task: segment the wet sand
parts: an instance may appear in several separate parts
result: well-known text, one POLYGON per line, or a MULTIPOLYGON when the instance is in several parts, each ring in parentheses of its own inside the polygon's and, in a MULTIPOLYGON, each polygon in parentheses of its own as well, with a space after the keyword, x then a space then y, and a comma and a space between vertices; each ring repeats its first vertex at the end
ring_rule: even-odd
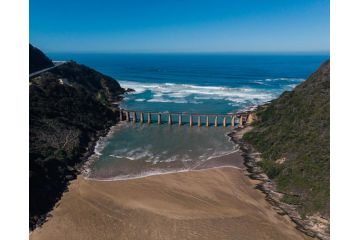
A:
POLYGON ((254 188, 255 182, 246 176, 244 170, 237 168, 224 167, 160 175, 122 181, 105 181, 87 180, 80 176, 70 184, 69 191, 65 193, 58 205, 51 213, 52 217, 40 228, 36 229, 30 236, 31 240, 44 239, 129 239, 133 240, 140 239, 216 239, 273 239, 277 240, 286 239, 311 239, 295 229, 294 223, 290 221, 288 217, 278 215, 264 198, 264 194, 254 188))

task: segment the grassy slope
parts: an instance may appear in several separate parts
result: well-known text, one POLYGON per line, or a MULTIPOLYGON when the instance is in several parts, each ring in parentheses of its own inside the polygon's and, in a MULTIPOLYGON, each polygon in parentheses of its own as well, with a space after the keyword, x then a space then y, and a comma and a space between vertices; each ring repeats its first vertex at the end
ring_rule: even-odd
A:
POLYGON ((266 106, 260 107, 257 111, 258 122, 254 124, 254 130, 244 136, 244 139, 254 145, 262 154, 263 160, 260 164, 270 178, 274 180, 278 186, 278 190, 287 193, 283 200, 290 203, 298 204, 300 212, 304 215, 319 212, 325 217, 329 217, 329 190, 330 148, 329 144, 330 132, 329 128, 330 124, 329 114, 330 108, 330 64, 329 61, 324 64, 304 82, 298 86, 293 91, 283 93, 280 97, 266 106), (285 162, 281 164, 275 161, 281 158, 286 158, 285 162))

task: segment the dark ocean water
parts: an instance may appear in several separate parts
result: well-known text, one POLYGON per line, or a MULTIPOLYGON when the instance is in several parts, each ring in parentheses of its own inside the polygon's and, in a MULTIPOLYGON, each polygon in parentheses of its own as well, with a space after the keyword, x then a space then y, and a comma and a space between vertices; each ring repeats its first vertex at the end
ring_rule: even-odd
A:
MULTIPOLYGON (((130 109, 154 111, 163 111, 213 113, 226 113, 239 111, 271 100, 279 96, 282 92, 290 90, 303 81, 321 65, 325 60, 329 59, 329 55, 256 55, 214 54, 72 54, 48 54, 54 60, 73 60, 91 67, 118 80, 121 86, 133 88, 136 92, 127 96, 121 106, 130 109)), ((205 128, 192 129, 187 126, 181 127, 164 125, 160 127, 126 124, 115 129, 110 137, 101 140, 98 145, 96 159, 91 168, 91 177, 106 178, 136 177, 161 172, 183 170, 187 170, 215 156, 226 154, 235 150, 234 145, 227 140, 226 133, 231 130, 227 128, 209 129, 205 128)))

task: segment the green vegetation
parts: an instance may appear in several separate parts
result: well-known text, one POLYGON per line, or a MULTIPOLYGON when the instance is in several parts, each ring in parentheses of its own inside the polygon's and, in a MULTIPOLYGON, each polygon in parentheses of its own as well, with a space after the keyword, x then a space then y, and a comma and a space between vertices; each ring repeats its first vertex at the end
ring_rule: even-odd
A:
POLYGON ((258 163, 261 168, 265 171, 269 178, 273 179, 274 178, 279 175, 282 169, 282 166, 278 164, 277 164, 273 161, 266 159, 258 163))
MULTIPOLYGON (((118 114, 111 108, 111 101, 121 100, 121 96, 125 91, 115 80, 87 67, 73 62, 69 62, 31 79, 29 88, 30 96, 30 151, 29 155, 30 161, 30 230, 43 221, 45 215, 54 205, 66 189, 68 181, 76 177, 76 167, 90 150, 101 133, 117 122, 118 114)), ((38 61, 38 58, 30 59, 30 66, 32 61, 38 61)))
POLYGON ((324 64, 304 82, 298 86, 293 91, 283 93, 279 98, 266 105, 260 107, 256 112, 258 120, 254 125, 254 130, 244 135, 244 139, 256 147, 256 149, 262 153, 262 160, 260 165, 270 178, 274 180, 279 190, 288 194, 282 200, 286 202, 299 205, 299 211, 304 215, 319 212, 325 217, 329 217, 330 171, 330 145, 330 121, 329 117, 330 113, 330 65, 329 61, 324 64))

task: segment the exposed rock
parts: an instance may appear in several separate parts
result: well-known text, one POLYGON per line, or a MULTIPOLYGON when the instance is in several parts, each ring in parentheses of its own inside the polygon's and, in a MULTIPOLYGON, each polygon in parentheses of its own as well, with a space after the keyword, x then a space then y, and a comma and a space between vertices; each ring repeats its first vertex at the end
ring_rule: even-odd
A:
POLYGON ((277 164, 282 164, 288 159, 285 157, 283 157, 278 159, 274 162, 277 164))
POLYGON ((129 88, 127 88, 126 91, 128 93, 135 92, 135 89, 129 88))

